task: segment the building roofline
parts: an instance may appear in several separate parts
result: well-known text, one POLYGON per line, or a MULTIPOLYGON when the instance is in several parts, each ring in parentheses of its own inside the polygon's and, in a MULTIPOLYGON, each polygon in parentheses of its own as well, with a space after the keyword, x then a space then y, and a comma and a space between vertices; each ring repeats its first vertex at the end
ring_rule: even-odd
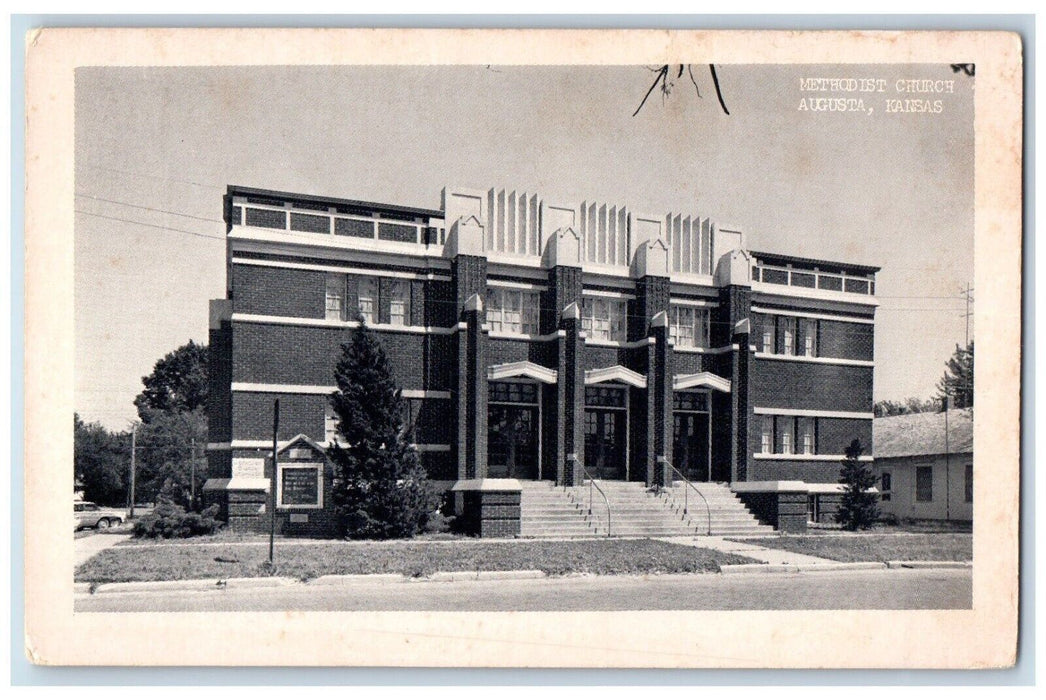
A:
POLYGON ((807 265, 816 265, 836 267, 846 270, 870 274, 876 273, 880 271, 880 267, 809 258, 766 252, 750 251, 755 258, 762 260, 764 259, 771 264, 775 262, 788 263, 797 263, 807 265))
POLYGON ((441 210, 430 209, 366 201, 314 195, 292 192, 256 188, 229 184, 227 188, 227 196, 245 196, 292 200, 313 203, 322 203, 331 205, 358 208, 436 218, 442 218, 445 213, 441 210))

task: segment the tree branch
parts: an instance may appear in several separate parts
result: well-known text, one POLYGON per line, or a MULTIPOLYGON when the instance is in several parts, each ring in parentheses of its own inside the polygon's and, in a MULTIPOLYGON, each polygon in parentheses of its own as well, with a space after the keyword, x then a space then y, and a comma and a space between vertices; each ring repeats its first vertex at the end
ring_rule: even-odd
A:
POLYGON ((659 82, 662 82, 666 79, 669 68, 669 64, 664 64, 661 68, 657 70, 657 74, 655 78, 640 104, 635 111, 632 116, 636 116, 643 107, 652 92, 659 82))
POLYGON ((726 116, 730 114, 725 104, 721 91, 716 71, 714 64, 709 64, 710 69, 716 92, 719 102, 726 116))

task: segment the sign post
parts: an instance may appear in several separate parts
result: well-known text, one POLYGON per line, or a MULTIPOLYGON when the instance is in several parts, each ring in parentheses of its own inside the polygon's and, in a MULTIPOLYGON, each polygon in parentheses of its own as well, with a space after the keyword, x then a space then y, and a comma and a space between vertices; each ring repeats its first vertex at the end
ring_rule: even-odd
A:
POLYGON ((274 539, 276 518, 277 478, 277 440, 279 421, 279 399, 274 400, 273 427, 273 440, 272 463, 270 486, 270 500, 271 504, 270 523, 269 554, 269 563, 271 568, 274 562, 274 539))

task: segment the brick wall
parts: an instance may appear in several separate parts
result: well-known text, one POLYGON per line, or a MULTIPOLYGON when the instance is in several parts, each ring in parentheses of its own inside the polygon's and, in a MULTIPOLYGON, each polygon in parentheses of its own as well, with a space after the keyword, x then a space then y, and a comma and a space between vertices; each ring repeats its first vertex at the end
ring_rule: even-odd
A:
POLYGON ((325 318, 325 272, 317 271, 233 264, 231 268, 231 288, 234 313, 244 313, 309 318, 325 318))
POLYGON ((827 357, 870 361, 874 359, 874 329, 872 325, 823 320, 819 320, 818 356, 827 357))
POLYGON ((841 470, 841 461, 834 461, 791 460, 785 459, 759 459, 751 461, 749 481, 797 480, 812 483, 838 483, 841 470))
POLYGON ((529 341, 522 339, 489 338, 488 344, 489 361, 491 365, 523 361, 527 361, 554 369, 556 364, 556 341, 529 341))
POLYGON ((207 404, 208 426, 208 442, 224 442, 231 439, 231 396, 230 385, 232 374, 232 331, 229 323, 223 321, 221 329, 210 329, 209 334, 208 361, 208 397, 207 404))
POLYGON ((873 404, 872 395, 873 368, 841 365, 834 365, 755 358, 751 365, 751 400, 755 406, 763 408, 784 408, 835 411, 871 412, 873 404))
MULTIPOLYGON (((235 322, 232 346, 234 382, 332 386, 335 382, 334 370, 341 353, 341 345, 350 339, 352 331, 348 329, 235 322)), ((381 343, 389 359, 395 381, 402 388, 450 389, 449 365, 454 361, 448 356, 449 336, 443 335, 377 330, 373 333, 381 343)))
POLYGON ((520 534, 521 493, 517 491, 464 492, 464 508, 463 517, 466 531, 485 537, 514 537, 520 534))
POLYGON ((299 434, 304 434, 318 442, 324 441, 324 413, 327 402, 326 395, 283 394, 252 392, 234 392, 232 400, 232 417, 235 440, 272 440, 273 404, 275 399, 280 399, 280 410, 279 441, 288 440, 299 434))
POLYGON ((859 439, 864 450, 864 455, 869 456, 873 454, 872 438, 873 434, 873 421, 869 419, 845 419, 817 418, 817 449, 820 454, 843 454, 853 439, 859 439))

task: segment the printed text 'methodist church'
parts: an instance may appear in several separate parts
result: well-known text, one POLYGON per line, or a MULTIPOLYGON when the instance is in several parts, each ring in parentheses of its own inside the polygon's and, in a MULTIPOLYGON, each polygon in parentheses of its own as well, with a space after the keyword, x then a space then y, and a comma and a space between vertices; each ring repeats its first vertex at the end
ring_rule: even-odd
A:
POLYGON ((225 201, 227 229, 227 298, 210 303, 211 385, 208 498, 220 504, 231 527, 268 528, 270 498, 275 497, 278 529, 285 534, 321 535, 332 531, 331 468, 322 450, 335 436, 335 423, 328 401, 340 348, 362 315, 387 352, 414 426, 413 441, 430 478, 455 495, 458 512, 481 535, 628 534, 804 530, 808 522, 828 520, 838 505, 840 460, 855 437, 871 455, 875 271, 879 268, 751 251, 740 229, 688 213, 645 213, 622 204, 552 201, 535 194, 446 188, 438 210, 229 186, 225 201), (273 402, 281 405, 276 493, 269 495, 273 402), (601 487, 588 514, 589 479, 601 487))

